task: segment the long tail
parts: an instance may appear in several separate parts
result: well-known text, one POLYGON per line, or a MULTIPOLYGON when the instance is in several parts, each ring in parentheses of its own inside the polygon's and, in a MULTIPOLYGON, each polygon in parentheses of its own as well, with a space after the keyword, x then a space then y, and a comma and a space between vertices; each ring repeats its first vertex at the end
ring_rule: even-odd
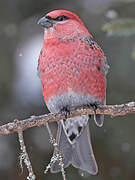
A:
MULTIPOLYGON (((81 134, 76 139, 75 143, 72 144, 68 139, 66 134, 60 122, 58 126, 57 138, 56 138, 58 145, 59 149, 64 157, 64 168, 68 167, 71 164, 76 168, 80 169, 94 175, 97 174, 98 170, 98 169, 95 158, 93 152, 90 138, 90 134, 88 122, 87 124, 82 130, 81 134)), ((52 165, 51 172, 54 173, 61 171, 61 169, 59 165, 59 162, 56 162, 52 165)), ((56 153, 55 150, 54 153, 56 153)))

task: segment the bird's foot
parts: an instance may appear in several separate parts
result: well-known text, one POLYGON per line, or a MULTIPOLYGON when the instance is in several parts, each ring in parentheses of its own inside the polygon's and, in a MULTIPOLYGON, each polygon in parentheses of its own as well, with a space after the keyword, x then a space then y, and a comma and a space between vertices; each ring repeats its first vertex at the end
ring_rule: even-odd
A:
POLYGON ((67 117, 70 113, 70 108, 67 106, 66 106, 62 108, 60 112, 65 115, 65 119, 67 119, 67 117))
POLYGON ((94 115, 93 113, 94 116, 94 120, 96 123, 96 114, 97 104, 88 104, 87 106, 92 108, 93 110, 94 115))

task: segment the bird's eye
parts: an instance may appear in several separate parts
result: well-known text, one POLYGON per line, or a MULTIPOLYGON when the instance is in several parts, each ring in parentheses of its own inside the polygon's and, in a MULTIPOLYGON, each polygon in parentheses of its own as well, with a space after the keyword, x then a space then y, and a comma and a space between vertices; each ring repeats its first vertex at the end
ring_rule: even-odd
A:
POLYGON ((54 19, 57 21, 63 21, 68 19, 68 17, 63 15, 62 16, 58 16, 58 17, 54 19))
POLYGON ((49 16, 45 16, 46 19, 50 20, 53 19, 49 16))

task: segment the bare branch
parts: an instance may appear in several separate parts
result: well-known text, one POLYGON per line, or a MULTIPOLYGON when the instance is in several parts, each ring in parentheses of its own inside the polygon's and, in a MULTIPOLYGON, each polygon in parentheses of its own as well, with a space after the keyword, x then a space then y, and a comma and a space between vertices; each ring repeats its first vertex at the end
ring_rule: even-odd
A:
MULTIPOLYGON (((19 121, 15 121, 11 123, 10 123, 0 126, 0 134, 2 135, 6 135, 12 133, 18 132, 18 127, 20 127, 22 131, 32 127, 45 125, 46 122, 50 123, 51 122, 55 122, 59 120, 61 120, 65 118, 65 115, 61 113, 55 114, 50 113, 48 114, 47 114, 39 116, 31 116, 30 118, 23 120, 19 121)), ((128 114, 134 114, 135 112, 135 102, 130 102, 126 104, 116 105, 99 105, 96 111, 97 114, 103 114, 113 116, 111 117, 118 116, 122 116, 128 114)), ((68 116, 67 114, 67 118, 69 118, 77 116, 89 114, 93 114, 93 108, 91 107, 84 107, 82 108, 77 108, 76 110, 72 110, 68 116)))
POLYGON ((55 152, 52 157, 50 162, 47 166, 44 172, 46 174, 48 171, 56 161, 58 161, 60 168, 61 166, 61 171, 63 179, 64 180, 66 180, 66 176, 64 168, 64 161, 63 156, 60 150, 59 149, 58 145, 54 137, 53 136, 53 135, 49 126, 48 122, 47 121, 46 126, 47 130, 49 134, 51 144, 52 144, 55 150, 54 150, 55 152))
POLYGON ((24 161, 24 163, 26 166, 28 170, 29 174, 27 178, 27 180, 35 180, 36 178, 36 176, 34 174, 30 160, 28 154, 26 150, 26 145, 25 147, 23 136, 23 132, 19 126, 18 129, 18 134, 20 146, 22 153, 21 151, 20 160, 20 165, 23 170, 22 161, 24 161))

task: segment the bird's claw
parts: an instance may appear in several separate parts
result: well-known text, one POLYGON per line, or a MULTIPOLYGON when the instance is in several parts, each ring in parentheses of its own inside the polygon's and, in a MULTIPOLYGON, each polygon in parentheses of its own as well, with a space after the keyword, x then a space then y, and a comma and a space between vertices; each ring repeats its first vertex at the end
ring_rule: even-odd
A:
POLYGON ((67 107, 63 107, 61 110, 61 113, 65 115, 65 119, 67 119, 67 117, 70 113, 70 111, 69 107, 65 106, 67 107))
POLYGON ((94 121, 96 122, 96 114, 97 104, 89 104, 88 107, 92 107, 93 111, 94 115, 93 113, 94 117, 94 121))

